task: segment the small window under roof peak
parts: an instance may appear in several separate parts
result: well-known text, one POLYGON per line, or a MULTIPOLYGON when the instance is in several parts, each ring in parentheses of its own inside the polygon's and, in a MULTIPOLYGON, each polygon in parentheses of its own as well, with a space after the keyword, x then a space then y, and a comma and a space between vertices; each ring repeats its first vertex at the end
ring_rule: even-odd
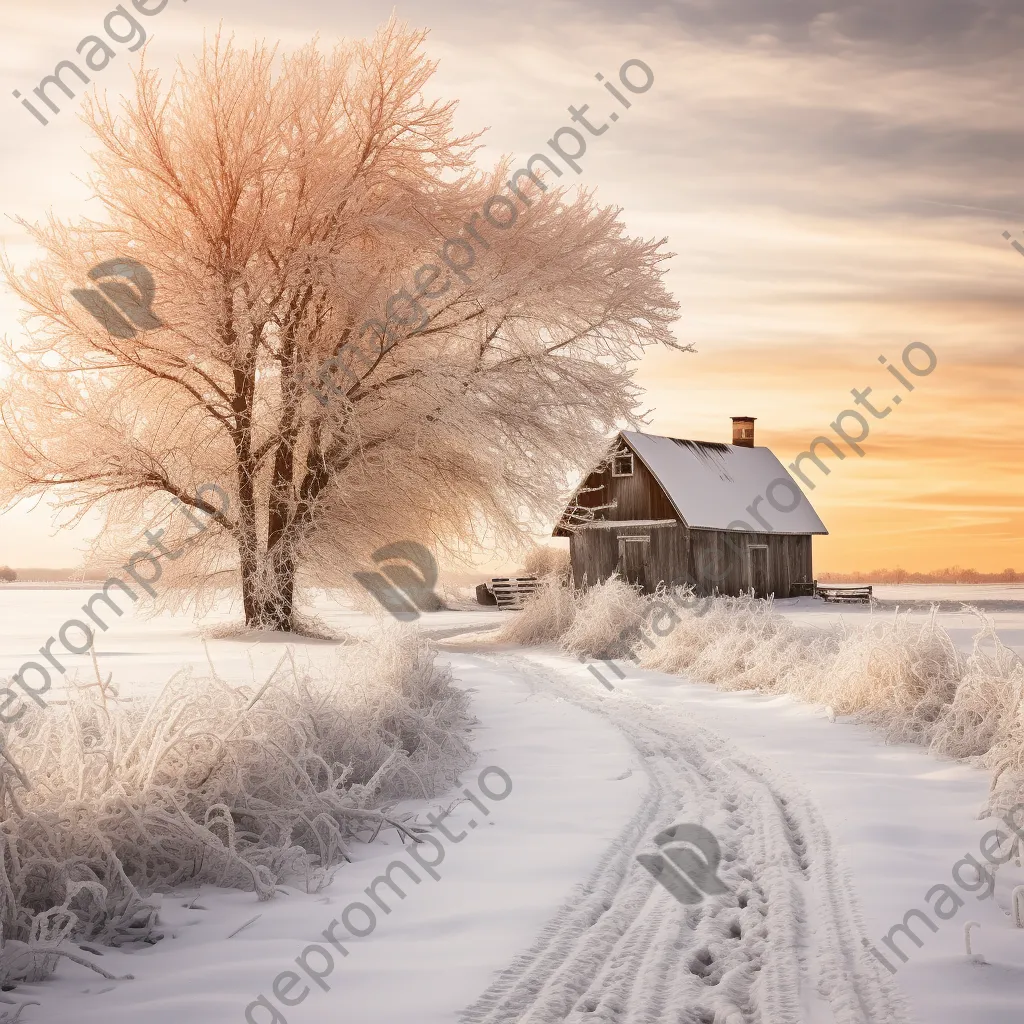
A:
POLYGON ((612 477, 625 477, 634 475, 634 454, 630 451, 616 453, 613 457, 612 466, 612 477))

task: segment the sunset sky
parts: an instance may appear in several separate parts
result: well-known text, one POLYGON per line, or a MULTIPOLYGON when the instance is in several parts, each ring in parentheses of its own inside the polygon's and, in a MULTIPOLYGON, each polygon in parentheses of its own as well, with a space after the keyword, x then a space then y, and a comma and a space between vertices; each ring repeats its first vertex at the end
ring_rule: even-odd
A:
MULTIPOLYGON (((511 6, 464 0, 435 4, 332 0, 170 0, 163 12, 142 20, 151 37, 146 62, 169 73, 177 57, 188 59, 220 24, 241 43, 265 38, 292 49, 318 34, 326 46, 342 36, 368 36, 390 13, 431 30, 427 51, 440 62, 433 90, 460 101, 457 130, 489 129, 479 161, 489 165, 505 152, 527 159, 569 121, 568 105, 589 104, 596 123, 617 107, 594 75, 616 82, 622 62, 637 58, 651 67, 656 81, 604 135, 590 139, 577 182, 621 210, 632 233, 669 238, 669 286, 682 308, 675 334, 697 352, 649 351, 639 369, 652 433, 728 442, 731 415, 757 416, 757 438, 787 464, 852 403, 851 389, 874 388, 881 406, 900 390, 877 357, 899 364, 904 346, 918 340, 933 348, 939 364, 889 416, 873 423, 864 456, 838 461, 810 496, 831 534, 814 542, 818 572, 901 565, 915 571, 959 563, 987 571, 1024 567, 1024 401, 1024 259, 1002 235, 1007 230, 1024 245, 1024 106, 1021 102, 1024 12, 1019 0, 867 0, 705 0, 673 3, 525 2, 511 6)), ((88 35, 100 32, 111 0, 39 0, 0 11, 2 242, 11 260, 22 266, 33 253, 14 217, 98 215, 84 182, 89 141, 71 102, 44 128, 10 94, 27 94, 88 35)), ((54 535, 49 511, 17 509, 0 520, 0 564, 59 566, 79 561, 92 524, 54 535)), ((117 56, 93 81, 113 101, 126 92, 140 55, 114 43, 117 56)), ((0 293, 0 330, 15 338, 22 332, 13 296, 0 293)))

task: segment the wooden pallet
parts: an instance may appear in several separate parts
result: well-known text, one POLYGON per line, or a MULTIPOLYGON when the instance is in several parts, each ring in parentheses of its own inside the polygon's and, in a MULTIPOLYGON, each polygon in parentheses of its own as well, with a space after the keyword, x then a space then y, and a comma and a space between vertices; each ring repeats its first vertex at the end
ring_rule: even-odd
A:
POLYGON ((870 603, 872 599, 872 586, 835 587, 818 585, 815 593, 827 602, 846 603, 870 603))
POLYGON ((537 585, 537 577, 517 577, 515 578, 493 578, 490 582, 490 588, 500 609, 518 610, 522 608, 525 599, 533 594, 537 585))

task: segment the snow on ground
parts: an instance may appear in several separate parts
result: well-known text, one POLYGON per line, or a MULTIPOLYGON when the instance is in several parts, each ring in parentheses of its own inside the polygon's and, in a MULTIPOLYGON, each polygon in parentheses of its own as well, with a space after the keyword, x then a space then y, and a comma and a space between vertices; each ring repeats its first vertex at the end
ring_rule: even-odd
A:
POLYGON ((873 595, 880 600, 887 602, 902 602, 911 601, 916 603, 937 602, 958 604, 964 602, 985 606, 1003 604, 1024 604, 1024 584, 1006 584, 911 584, 893 585, 889 584, 873 585, 873 595))
MULTIPOLYGON (((667 722, 678 716, 737 746, 768 778, 775 772, 776 800, 783 795, 795 820, 797 843, 807 845, 811 864, 822 835, 804 832, 798 811, 799 795, 809 797, 838 854, 839 895, 860 913, 864 935, 896 967, 895 984, 910 999, 911 1018, 923 1024, 958 1024, 977 1020, 992 1024, 1019 1022, 1024 990, 1024 930, 1013 928, 1008 914, 1013 886, 1024 883, 1024 872, 1015 863, 997 870, 994 899, 967 892, 951 877, 956 864, 968 853, 985 863, 979 852, 980 838, 1000 822, 976 820, 987 793, 988 774, 931 756, 915 746, 883 744, 867 727, 829 720, 824 710, 789 699, 719 691, 669 675, 642 671, 618 661, 623 680, 598 665, 615 683, 610 695, 584 667, 571 666, 558 654, 531 652, 525 658, 591 692, 607 706, 638 697, 644 704, 618 712, 626 721, 638 721, 642 713, 667 722), (934 934, 915 917, 914 931, 924 940, 920 948, 899 935, 896 942, 910 956, 904 965, 881 941, 910 909, 931 910, 924 894, 941 882, 951 887, 964 904, 948 922, 931 916, 939 928, 934 934), (963 952, 963 925, 971 919, 980 923, 973 936, 973 949, 986 957, 987 965, 969 963, 963 952)), ((822 957, 830 922, 811 916, 810 963, 822 957)), ((969 886, 977 883, 971 867, 962 866, 958 874, 969 886)), ((806 1009, 802 1021, 830 1020, 806 1009)), ((805 824, 817 825, 812 814, 805 824)))
MULTIPOLYGON (((219 675, 229 681, 252 683, 254 670, 262 681, 288 647, 281 633, 235 639, 205 639, 216 627, 238 623, 241 613, 226 600, 197 626, 190 614, 163 614, 147 620, 142 599, 135 606, 114 587, 109 593, 124 613, 119 617, 101 601, 93 606, 108 628, 98 632, 95 649, 102 674, 114 672, 114 684, 121 692, 137 694, 159 690, 175 671, 189 665, 208 673, 207 651, 219 675)), ((0 645, 0 676, 11 676, 29 659, 48 665, 39 650, 70 618, 94 625, 81 608, 96 590, 96 585, 64 589, 16 584, 0 586, 0 613, 4 625, 0 645)), ((375 619, 324 593, 316 603, 315 615, 337 635, 358 634, 374 627, 375 619)), ((503 613, 481 608, 477 610, 447 612, 420 618, 421 628, 433 635, 499 624, 503 613)), ((68 670, 68 675, 86 684, 96 679, 90 654, 69 654, 58 640, 49 650, 68 670)), ((340 649, 338 642, 305 640, 295 648, 307 659, 328 664, 340 649)), ((58 700, 67 680, 53 669, 51 696, 58 700)), ((75 627, 66 633, 73 644, 82 645, 82 633, 75 627)))
POLYGON ((775 608, 784 615, 806 625, 822 627, 838 622, 861 623, 867 617, 890 618, 897 613, 906 613, 919 620, 931 614, 931 605, 937 605, 937 620, 960 650, 969 651, 981 624, 977 615, 964 610, 964 605, 971 605, 992 621, 1001 640, 1019 655, 1024 657, 1024 586, 1018 588, 1011 585, 945 586, 876 586, 872 592, 878 600, 874 605, 832 603, 816 598, 794 598, 775 601, 775 608))
MULTIPOLYGON (((530 941, 574 884, 590 872, 643 795, 644 779, 632 773, 629 745, 608 725, 565 702, 532 697, 515 675, 477 665, 473 658, 455 658, 456 672, 479 689, 474 703, 482 722, 474 737, 481 755, 477 767, 463 775, 463 785, 489 810, 486 818, 464 797, 444 824, 459 843, 447 843, 434 880, 411 860, 393 833, 372 847, 355 848, 357 863, 341 868, 332 885, 314 896, 291 890, 270 903, 258 904, 251 893, 180 889, 177 897, 163 899, 171 934, 158 945, 132 952, 105 950, 101 965, 115 974, 133 973, 135 981, 107 983, 70 964, 43 985, 21 986, 44 1005, 29 1021, 92 1023, 145 1020, 150 1024, 210 1024, 245 1020, 245 1009, 263 994, 280 1011, 276 1021, 329 1023, 340 1019, 372 1024, 409 1020, 430 1024, 455 1021, 458 1013, 530 941), (393 872, 406 897, 401 900, 384 885, 377 889, 391 913, 379 911, 372 935, 343 941, 350 955, 335 954, 335 968, 323 979, 330 991, 314 986, 301 1004, 286 1010, 272 997, 274 980, 313 942, 332 950, 322 933, 356 900, 377 909, 363 892, 394 860, 404 860, 421 880, 413 884, 404 869, 393 872), (494 764, 512 779, 512 792, 498 802, 481 794, 480 771, 494 764), (231 939, 226 936, 259 913, 261 918, 231 939)), ((501 795, 504 784, 492 775, 484 778, 482 787, 501 795)), ((276 1020, 264 1007, 250 1011, 258 1024, 276 1020)), ((349 917, 362 931, 368 921, 359 911, 349 917)), ((455 791, 437 804, 445 808, 461 799, 455 791)), ((310 954, 306 960, 323 971, 323 961, 310 954)), ((347 929, 335 927, 334 937, 345 937, 347 929)))
POLYGON ((856 904, 846 896, 846 880, 819 810, 795 781, 715 732, 702 728, 683 707, 656 706, 619 689, 607 695, 583 669, 562 658, 506 653, 495 656, 495 662, 519 666, 524 678, 541 692, 561 694, 614 724, 632 742, 638 763, 651 782, 644 803, 580 894, 564 905, 529 952, 507 970, 462 1019, 470 1024, 604 1020, 638 1024, 666 1020, 735 1024, 749 1020, 819 1024, 892 1024, 905 1018, 902 996, 876 963, 863 957, 859 941, 863 933, 856 904), (677 824, 710 828, 723 852, 718 877, 727 889, 685 908, 636 864, 637 855, 655 852, 655 836, 677 824))
MULTIPOLYGON (((357 854, 322 894, 288 893, 261 905, 251 893, 183 888, 163 899, 167 937, 156 946, 82 954, 130 981, 107 982, 71 963, 62 963, 55 978, 4 995, 38 1000, 23 1022, 242 1022, 249 1004, 252 1024, 421 1021, 425 1024, 572 1021, 818 1024, 915 1020, 922 1024, 1010 1024, 1024 1003, 1024 931, 1011 928, 1007 912, 1011 885, 1024 883, 1024 872, 1012 863, 997 872, 994 899, 979 900, 951 879, 953 867, 994 824, 975 820, 988 786, 985 774, 905 746, 886 746, 868 728, 829 720, 822 709, 779 698, 729 693, 618 663, 625 676, 609 692, 580 664, 550 651, 496 649, 483 634, 451 635, 495 624, 509 614, 483 609, 425 615, 419 622, 437 637, 459 683, 473 691, 478 762, 451 795, 420 810, 457 805, 445 825, 461 841, 445 844, 436 882, 422 869, 402 900, 383 889, 389 908, 365 938, 347 938, 321 988, 308 978, 289 989, 287 972, 311 942, 331 948, 322 933, 357 900, 376 909, 364 891, 395 859, 413 863, 393 832, 357 854), (723 895, 683 908, 634 861, 660 828, 685 821, 704 824, 717 836, 725 856, 719 875, 746 907, 723 895), (881 940, 938 882, 951 886, 965 904, 935 932, 915 926, 923 946, 900 940, 910 959, 893 975, 861 952, 862 936, 891 957, 881 940), (480 793, 501 783, 479 773, 490 765, 508 773, 513 789, 499 802, 480 793), (969 963, 963 953, 963 923, 978 920, 972 942, 988 963, 969 963), (287 1009, 274 995, 274 978, 285 996, 307 996, 287 1009), (486 806, 487 816, 459 792, 463 787, 486 806)), ((98 639, 99 665, 128 693, 158 685, 183 664, 205 665, 204 643, 189 617, 167 616, 144 622, 131 609, 98 639)), ((9 675, 82 607, 83 591, 2 588, 0 597, 5 623, 0 670, 9 675)), ((270 669, 285 647, 275 638, 266 642, 210 640, 207 647, 220 675, 243 682, 270 669)), ((778 603, 781 611, 807 622, 885 612, 802 601, 778 603)), ((334 630, 362 631, 370 618, 320 601, 317 612, 334 630)), ((1001 632, 1024 638, 1024 606, 994 613, 1001 632)), ((333 657, 337 643, 297 644, 301 657, 333 657)), ((971 620, 944 609, 942 624, 971 635, 971 620)), ((87 655, 67 660, 91 675, 87 655)))

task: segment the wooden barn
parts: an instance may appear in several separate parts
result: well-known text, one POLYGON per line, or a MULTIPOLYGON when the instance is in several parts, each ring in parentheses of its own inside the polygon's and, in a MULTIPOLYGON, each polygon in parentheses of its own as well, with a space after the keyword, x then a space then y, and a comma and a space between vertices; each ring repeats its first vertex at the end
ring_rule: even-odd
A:
POLYGON ((754 418, 733 417, 733 444, 685 440, 622 430, 611 444, 607 461, 591 473, 579 487, 553 535, 569 538, 573 574, 577 586, 599 582, 616 573, 650 593, 659 585, 691 584, 698 594, 737 594, 752 590, 756 596, 790 597, 813 581, 812 536, 828 532, 803 493, 770 449, 754 446, 754 418))

